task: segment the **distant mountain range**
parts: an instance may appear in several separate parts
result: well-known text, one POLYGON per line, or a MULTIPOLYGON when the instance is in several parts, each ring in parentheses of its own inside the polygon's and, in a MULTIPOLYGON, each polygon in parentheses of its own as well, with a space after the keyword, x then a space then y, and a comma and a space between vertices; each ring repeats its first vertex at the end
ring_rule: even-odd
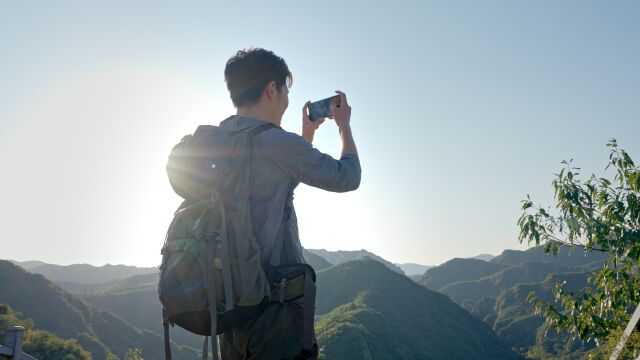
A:
POLYGON ((311 252, 308 250, 303 248, 303 255, 307 263, 313 267, 316 272, 323 270, 329 267, 333 266, 333 264, 329 262, 324 258, 311 252))
MULTIPOLYGON (((534 315, 532 305, 524 301, 531 290, 552 302, 550 289, 556 279, 568 279, 576 289, 586 286, 586 275, 602 265, 605 255, 563 251, 556 257, 543 255, 541 248, 526 251, 508 250, 497 256, 484 255, 463 259, 454 259, 420 273, 424 265, 414 264, 394 264, 366 250, 352 251, 304 250, 305 259, 315 268, 318 275, 317 332, 325 359, 459 359, 518 359, 522 358, 578 360, 594 345, 576 342, 564 333, 547 332, 542 318, 534 315), (401 274, 409 274, 414 281, 401 274)), ((30 274, 6 262, 0 262, 0 303, 7 303, 27 317, 34 319, 38 327, 65 338, 74 338, 98 360, 108 351, 120 354, 128 348, 144 346, 147 359, 160 358, 161 341, 160 306, 157 296, 158 269, 117 266, 92 267, 88 265, 57 266, 34 261, 20 263, 23 267, 40 272, 48 271, 58 285, 78 294, 72 295, 50 283, 43 276, 30 274), (25 287, 9 296, 9 279, 18 279, 25 287), (76 272, 99 274, 93 284, 90 277, 76 272), (128 334, 124 339, 116 334, 128 334)), ((181 345, 176 358, 196 358, 202 338, 175 327, 171 331, 172 340, 181 345)))
POLYGON ((495 256, 491 254, 479 254, 481 255, 477 255, 470 258, 473 259, 475 259, 487 261, 491 261, 495 256))
POLYGON ((157 273, 159 268, 153 267, 148 268, 122 265, 113 265, 107 264, 103 266, 95 266, 87 264, 59 265, 48 264, 40 261, 30 261, 22 262, 10 260, 14 263, 18 265, 32 273, 41 274, 53 281, 62 281, 84 285, 105 283, 130 277, 134 275, 142 274, 157 273))
POLYGON ((404 263, 402 264, 398 263, 393 264, 397 266, 404 272, 405 275, 409 276, 420 275, 424 274, 427 270, 433 267, 433 266, 424 265, 420 264, 412 263, 404 263))
POLYGON ((429 270, 416 281, 420 284, 432 290, 438 290, 444 286, 454 282, 477 279, 494 273, 506 267, 505 265, 498 264, 476 259, 465 259, 455 258, 429 270))
POLYGON ((507 250, 488 261, 471 258, 465 259, 453 259, 429 270, 415 281, 420 284, 447 295, 458 304, 490 325, 502 340, 513 349, 534 359, 558 359, 573 360, 581 359, 589 349, 593 347, 593 343, 583 344, 575 341, 565 333, 549 332, 550 336, 545 338, 544 318, 533 314, 533 304, 525 302, 528 295, 532 290, 547 301, 552 302, 551 287, 556 279, 572 279, 569 283, 577 290, 587 286, 586 278, 593 271, 601 267, 607 256, 600 253, 589 253, 588 256, 579 251, 571 252, 564 247, 556 257, 544 254, 540 247, 525 251, 507 250))
POLYGON ((323 249, 307 249, 307 251, 324 259, 332 265, 337 265, 349 261, 366 259, 370 258, 383 264, 393 271, 402 274, 404 274, 403 270, 396 265, 386 260, 381 257, 366 250, 344 251, 330 251, 323 249))
MULTIPOLYGON (((161 359, 164 355, 162 337, 156 333, 139 329, 109 312, 97 308, 60 288, 41 275, 30 273, 8 261, 0 260, 0 304, 7 304, 25 318, 33 319, 38 329, 44 330, 66 339, 76 339, 81 346, 92 354, 93 359, 106 359, 109 352, 123 358, 128 349, 138 348, 143 350, 144 357, 151 359, 161 359)), ((198 350, 176 345, 174 358, 179 359, 195 359, 198 355, 198 350)))

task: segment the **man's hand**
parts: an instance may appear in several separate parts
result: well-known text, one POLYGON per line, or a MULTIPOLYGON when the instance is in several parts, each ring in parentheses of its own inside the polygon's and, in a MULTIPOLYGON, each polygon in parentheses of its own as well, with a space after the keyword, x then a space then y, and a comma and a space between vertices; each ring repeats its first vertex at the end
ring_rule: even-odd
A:
POLYGON ((316 121, 311 121, 308 114, 308 107, 311 101, 307 101, 304 105, 302 109, 302 137, 310 143, 312 143, 314 136, 315 132, 318 128, 325 120, 325 118, 321 118, 314 120, 316 121))
POLYGON ((350 122, 351 108, 347 101, 346 94, 340 91, 336 90, 336 93, 340 95, 341 99, 341 104, 337 106, 332 105, 330 118, 334 119, 338 128, 342 143, 342 149, 341 156, 350 155, 358 156, 357 150, 350 126, 350 122))
POLYGON ((336 124, 339 128, 349 127, 350 123, 351 108, 347 101, 346 94, 340 91, 336 90, 335 92, 340 95, 341 99, 340 105, 331 105, 331 115, 328 117, 335 120, 336 124))

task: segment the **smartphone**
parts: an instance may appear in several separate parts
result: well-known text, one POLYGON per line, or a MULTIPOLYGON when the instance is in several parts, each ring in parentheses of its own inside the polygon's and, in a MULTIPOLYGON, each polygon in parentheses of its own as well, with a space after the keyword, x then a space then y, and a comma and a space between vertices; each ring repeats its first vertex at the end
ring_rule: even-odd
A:
POLYGON ((310 103, 308 108, 309 110, 309 118, 311 121, 315 121, 320 118, 324 118, 331 115, 331 106, 340 107, 341 99, 340 95, 334 96, 310 103))

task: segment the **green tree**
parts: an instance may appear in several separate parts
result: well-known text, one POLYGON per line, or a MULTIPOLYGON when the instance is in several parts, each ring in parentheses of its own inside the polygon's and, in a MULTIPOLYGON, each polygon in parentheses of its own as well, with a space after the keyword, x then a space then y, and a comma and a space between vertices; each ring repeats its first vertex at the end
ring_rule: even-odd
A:
POLYGON ((142 354, 142 350, 140 349, 129 349, 126 354, 125 356, 125 360, 143 360, 142 354))
POLYGON ((544 316, 548 324, 558 329, 564 329, 586 341, 594 339, 598 344, 616 330, 627 325, 631 312, 640 301, 640 279, 638 275, 638 261, 640 257, 640 171, 627 152, 619 148, 615 139, 611 139, 607 145, 610 149, 609 163, 605 169, 613 169, 614 179, 591 176, 585 180, 580 179, 579 168, 573 166, 572 161, 563 161, 564 166, 552 183, 555 191, 556 209, 553 214, 549 209, 534 205, 529 196, 523 202, 522 208, 523 212, 518 221, 520 230, 519 241, 544 248, 545 253, 557 254, 561 247, 568 247, 573 251, 579 248, 586 253, 596 251, 605 252, 609 256, 602 268, 588 277, 589 287, 582 289, 572 289, 571 284, 556 283, 553 288, 555 303, 547 303, 532 293, 528 299, 534 303, 536 313, 544 316))

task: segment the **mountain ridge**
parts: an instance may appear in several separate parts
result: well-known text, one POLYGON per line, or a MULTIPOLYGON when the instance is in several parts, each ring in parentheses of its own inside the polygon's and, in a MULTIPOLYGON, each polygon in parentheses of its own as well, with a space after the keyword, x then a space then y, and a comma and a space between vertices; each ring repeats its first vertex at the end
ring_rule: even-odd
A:
POLYGON ((310 252, 323 258, 334 266, 352 260, 359 260, 367 258, 370 258, 383 264, 393 271, 404 275, 405 274, 401 268, 394 264, 379 256, 364 249, 358 250, 345 250, 331 251, 323 249, 306 249, 310 252))
POLYGON ((521 359, 520 355, 513 352, 504 345, 486 323, 479 320, 455 304, 444 295, 430 290, 415 283, 407 277, 392 271, 375 260, 365 259, 342 263, 318 273, 318 287, 317 314, 321 316, 317 329, 319 339, 328 359, 342 359, 363 358, 368 351, 378 359, 454 359, 458 358, 473 359, 521 359))
MULTIPOLYGON (((104 359, 109 352, 122 356, 131 348, 140 348, 144 350, 144 355, 151 359, 163 357, 163 343, 162 338, 159 334, 146 330, 137 329, 121 318, 105 310, 98 309, 64 290, 40 274, 33 274, 8 261, 0 260, 0 303, 6 303, 26 318, 33 319, 38 328, 55 334, 66 339, 76 339, 81 346, 92 354, 94 359, 104 359)), ((175 359, 192 359, 198 354, 197 350, 179 346, 174 346, 175 359)))

